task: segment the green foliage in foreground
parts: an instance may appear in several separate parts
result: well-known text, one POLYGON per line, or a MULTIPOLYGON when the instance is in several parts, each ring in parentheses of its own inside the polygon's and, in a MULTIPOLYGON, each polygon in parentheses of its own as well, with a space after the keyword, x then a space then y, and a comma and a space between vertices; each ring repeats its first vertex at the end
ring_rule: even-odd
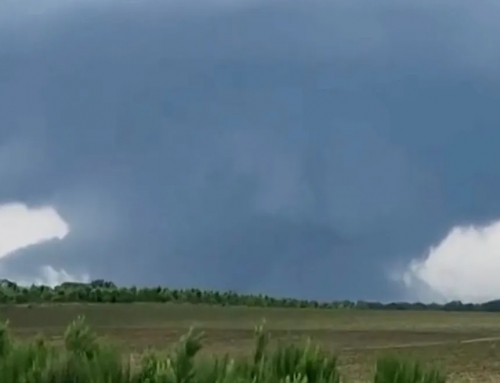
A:
MULTIPOLYGON (((171 352, 147 352, 135 363, 108 344, 101 343, 86 325, 82 317, 68 326, 64 338, 64 348, 49 345, 41 335, 31 343, 16 342, 11 338, 6 325, 0 328, 0 382, 5 383, 180 383, 336 383, 345 382, 339 374, 335 357, 308 343, 302 347, 294 345, 281 345, 271 351, 267 348, 269 337, 263 330, 262 325, 256 328, 256 343, 253 355, 248 358, 232 359, 228 356, 201 359, 196 357, 202 346, 203 335, 192 330, 182 338, 171 352)), ((377 363, 375 376, 372 381, 376 383, 443 383, 447 380, 436 371, 425 371, 416 364, 406 363, 393 359, 383 359, 377 363)))
POLYGON ((184 303, 232 306, 267 307, 300 308, 400 310, 433 310, 456 311, 483 311, 500 312, 500 300, 479 304, 463 304, 457 301, 451 302, 444 305, 400 302, 396 303, 383 304, 378 302, 350 301, 320 302, 312 300, 304 300, 288 298, 278 298, 262 295, 239 294, 231 291, 224 292, 196 289, 170 289, 162 287, 147 287, 143 288, 131 287, 117 287, 114 283, 102 280, 96 280, 90 283, 73 283, 67 282, 53 288, 46 286, 39 286, 23 287, 5 279, 0 281, 0 304, 13 303, 17 304, 36 303, 128 303, 139 302, 184 303))

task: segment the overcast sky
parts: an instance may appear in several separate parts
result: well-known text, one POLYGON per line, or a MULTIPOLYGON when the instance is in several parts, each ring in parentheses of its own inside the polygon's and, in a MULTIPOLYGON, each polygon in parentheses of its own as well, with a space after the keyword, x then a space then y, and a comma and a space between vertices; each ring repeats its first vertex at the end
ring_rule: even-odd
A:
POLYGON ((6 0, 0 3, 0 275, 21 281, 54 283, 66 279, 106 278, 122 284, 212 288, 322 299, 423 300, 484 300, 500 298, 500 145, 500 4, 497 0, 333 1, 207 0, 127 1, 6 0))

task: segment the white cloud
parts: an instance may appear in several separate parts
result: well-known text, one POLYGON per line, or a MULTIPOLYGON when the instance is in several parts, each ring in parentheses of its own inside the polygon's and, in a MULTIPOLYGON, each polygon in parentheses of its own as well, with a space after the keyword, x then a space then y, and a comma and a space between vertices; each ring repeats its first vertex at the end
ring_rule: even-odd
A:
POLYGON ((18 250, 46 241, 56 239, 62 240, 69 232, 69 227, 65 221, 60 217, 56 210, 51 207, 29 208, 25 205, 17 203, 0 205, 0 259, 1 259, 18 250))
MULTIPOLYGON (((52 240, 63 240, 68 234, 70 230, 69 226, 53 207, 47 206, 32 208, 20 203, 11 203, 9 204, 0 205, 0 266, 2 266, 1 260, 11 256, 15 256, 16 251, 52 240)), ((22 285, 39 284, 43 284, 53 286, 68 281, 73 281, 88 282, 89 278, 88 275, 77 276, 73 275, 62 269, 58 271, 51 266, 46 265, 41 268, 40 275, 32 279, 21 276, 13 276, 0 269, 1 277, 10 279, 22 285)))
POLYGON ((464 226, 454 227, 438 245, 431 248, 425 258, 413 261, 409 264, 404 272, 399 274, 399 280, 403 282, 415 297, 425 301, 429 300, 442 301, 460 300, 464 302, 484 302, 489 300, 500 299, 500 220, 484 226, 464 226))
POLYGON ((77 282, 88 283, 90 282, 90 278, 88 274, 84 274, 78 275, 68 273, 66 270, 62 269, 57 270, 51 266, 45 264, 40 270, 40 275, 32 279, 12 277, 11 276, 10 280, 14 281, 18 284, 24 286, 29 286, 33 284, 38 285, 44 285, 53 287, 61 284, 65 282, 77 282))

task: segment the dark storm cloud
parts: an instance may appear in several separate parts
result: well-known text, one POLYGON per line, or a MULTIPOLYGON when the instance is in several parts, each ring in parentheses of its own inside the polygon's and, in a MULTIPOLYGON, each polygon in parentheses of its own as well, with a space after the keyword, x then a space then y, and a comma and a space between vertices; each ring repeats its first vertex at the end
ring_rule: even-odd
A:
POLYGON ((17 272, 48 263, 127 283, 223 288, 322 298, 395 299, 402 294, 387 278, 387 268, 418 255, 456 224, 480 222, 500 216, 500 154, 496 142, 500 142, 500 29, 497 22, 500 12, 495 2, 436 1, 396 2, 210 2, 102 3, 48 3, 33 10, 8 3, 1 5, 0 62, 0 140, 14 168, 1 166, 0 200, 54 204, 73 229, 64 241, 24 250, 8 259, 8 268, 17 272))

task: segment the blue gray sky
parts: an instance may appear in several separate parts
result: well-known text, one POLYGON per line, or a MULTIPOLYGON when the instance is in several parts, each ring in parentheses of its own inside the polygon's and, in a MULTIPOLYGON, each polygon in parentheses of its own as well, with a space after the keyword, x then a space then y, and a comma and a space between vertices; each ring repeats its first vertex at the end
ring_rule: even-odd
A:
POLYGON ((120 1, 7 0, 0 3, 0 227, 1 274, 21 281, 40 281, 49 277, 102 278, 125 284, 212 288, 321 299, 422 300, 460 299, 476 301, 494 298, 500 289, 500 227, 495 223, 500 216, 500 5, 497 0, 335 1, 206 0, 120 1))

